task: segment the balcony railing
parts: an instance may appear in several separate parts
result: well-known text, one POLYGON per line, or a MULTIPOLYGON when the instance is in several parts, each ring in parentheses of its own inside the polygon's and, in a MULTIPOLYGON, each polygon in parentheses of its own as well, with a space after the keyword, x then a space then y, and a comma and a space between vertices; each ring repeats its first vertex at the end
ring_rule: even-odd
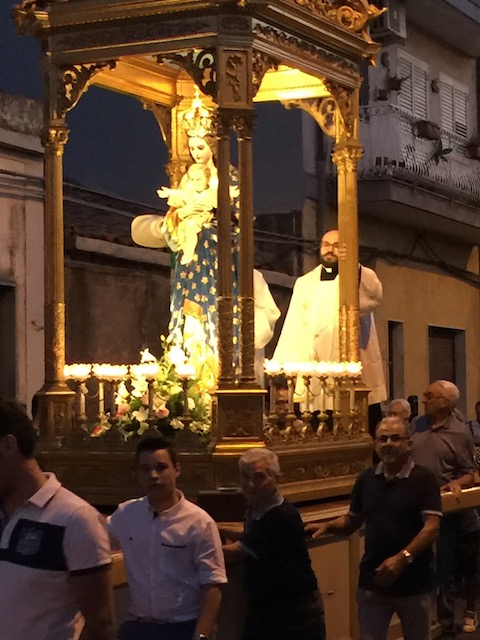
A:
POLYGON ((480 162, 468 156, 466 139, 441 129, 439 140, 431 140, 419 137, 416 131, 416 118, 391 105, 361 107, 360 114, 360 132, 364 155, 359 165, 359 178, 365 180, 391 177, 439 191, 461 199, 476 200, 480 199, 480 162))

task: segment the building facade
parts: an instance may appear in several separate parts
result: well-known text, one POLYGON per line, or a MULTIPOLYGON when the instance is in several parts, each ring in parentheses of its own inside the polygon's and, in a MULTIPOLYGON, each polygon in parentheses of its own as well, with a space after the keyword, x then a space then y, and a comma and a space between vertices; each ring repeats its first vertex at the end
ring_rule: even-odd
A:
MULTIPOLYGON (((421 396, 430 380, 444 378, 456 382, 462 393, 461 410, 471 415, 480 394, 479 360, 480 356, 480 316, 478 247, 480 240, 480 143, 478 121, 478 66, 476 60, 480 54, 480 1, 441 0, 418 2, 407 0, 379 0, 376 4, 389 9, 372 27, 372 38, 383 43, 376 66, 365 67, 361 101, 361 138, 364 154, 359 166, 359 236, 361 261, 376 270, 384 286, 384 301, 377 311, 376 318, 390 397, 421 396)), ((310 175, 310 199, 317 199, 321 228, 326 229, 335 224, 335 188, 332 180, 333 166, 329 160, 330 146, 323 136, 315 144, 304 147, 304 168, 310 175)), ((304 122, 312 132, 315 123, 304 122)))
POLYGON ((0 363, 0 396, 16 398, 28 405, 32 396, 41 386, 43 379, 44 345, 43 262, 43 152, 39 137, 42 123, 41 108, 35 101, 0 92, 0 246, 4 247, 0 254, 0 363))

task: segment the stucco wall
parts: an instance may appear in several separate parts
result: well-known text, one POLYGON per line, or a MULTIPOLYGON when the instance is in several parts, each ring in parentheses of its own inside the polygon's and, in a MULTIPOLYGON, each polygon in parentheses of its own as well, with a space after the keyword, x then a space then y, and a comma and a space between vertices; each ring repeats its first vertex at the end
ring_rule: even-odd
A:
POLYGON ((480 396, 479 362, 480 356, 479 323, 480 313, 479 290, 453 277, 408 266, 393 265, 377 260, 376 271, 384 286, 384 299, 376 314, 377 326, 384 364, 388 363, 388 321, 402 322, 404 326, 404 350, 405 398, 409 395, 418 395, 421 400, 422 394, 429 382, 428 326, 443 327, 465 331, 466 347, 466 402, 462 403, 470 416, 474 414, 474 405, 480 396))
POLYGON ((147 347, 157 356, 161 356, 160 335, 166 335, 169 319, 170 285, 168 269, 127 263, 117 265, 99 264, 68 260, 66 266, 66 300, 67 306, 66 329, 66 362, 91 362, 94 357, 97 361, 116 364, 138 362, 140 350, 147 347))
POLYGON ((16 397, 22 402, 29 404, 32 396, 43 384, 44 347, 43 342, 43 200, 41 188, 41 180, 43 173, 43 160, 39 140, 32 136, 9 130, 0 130, 0 248, 0 281, 5 285, 15 286, 16 342, 16 397))

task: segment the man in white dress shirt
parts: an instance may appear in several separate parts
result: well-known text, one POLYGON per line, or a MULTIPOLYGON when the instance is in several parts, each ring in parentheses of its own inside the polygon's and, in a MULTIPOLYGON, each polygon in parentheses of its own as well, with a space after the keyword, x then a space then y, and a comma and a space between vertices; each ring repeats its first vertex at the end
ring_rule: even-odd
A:
POLYGON ((123 550, 131 600, 128 619, 119 627, 119 640, 208 640, 214 629, 221 601, 221 585, 227 582, 220 537, 216 524, 206 512, 187 500, 175 484, 180 471, 174 450, 161 438, 144 438, 138 443, 136 455, 138 482, 146 496, 122 503, 109 519, 109 529, 113 542, 118 542, 123 550))

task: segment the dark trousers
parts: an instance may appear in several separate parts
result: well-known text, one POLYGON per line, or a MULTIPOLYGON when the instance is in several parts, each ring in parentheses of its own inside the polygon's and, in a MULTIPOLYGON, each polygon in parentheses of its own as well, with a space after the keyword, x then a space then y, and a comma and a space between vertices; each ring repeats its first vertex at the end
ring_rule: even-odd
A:
POLYGON ((476 573, 478 568, 479 536, 479 531, 463 533, 461 527, 461 514, 454 513, 446 515, 441 519, 440 532, 437 541, 437 565, 439 585, 439 595, 437 601, 438 618, 443 627, 450 630, 454 628, 455 595, 456 591, 456 577, 468 578, 476 573))
POLYGON ((127 620, 122 623, 118 630, 118 640, 192 640, 196 625, 197 620, 195 619, 184 622, 174 623, 160 623, 148 621, 140 619, 134 620, 127 620))
POLYGON ((243 633, 241 640, 325 640, 326 636, 325 628, 323 603, 320 593, 317 591, 296 600, 281 604, 277 607, 259 608, 254 606, 248 607, 243 633))

